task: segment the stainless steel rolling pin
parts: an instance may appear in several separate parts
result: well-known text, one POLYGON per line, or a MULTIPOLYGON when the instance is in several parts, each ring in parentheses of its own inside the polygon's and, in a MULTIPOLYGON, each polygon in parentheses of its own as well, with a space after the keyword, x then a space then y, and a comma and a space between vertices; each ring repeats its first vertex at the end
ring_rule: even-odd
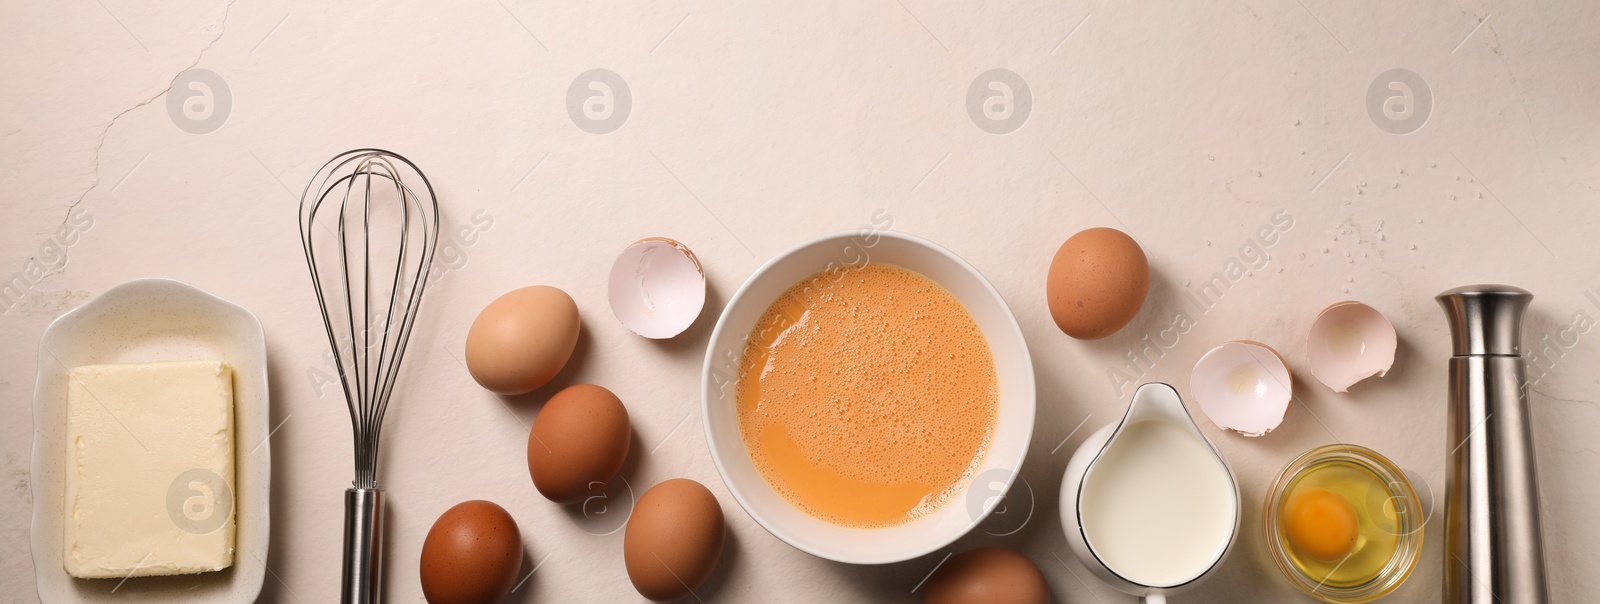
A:
POLYGON ((1520 345, 1522 320, 1533 295, 1522 289, 1502 285, 1474 285, 1449 290, 1436 297, 1449 319, 1454 350, 1449 366, 1448 454, 1445 511, 1444 603, 1495 604, 1542 604, 1548 601, 1540 520, 1539 497, 1524 368, 1520 345))

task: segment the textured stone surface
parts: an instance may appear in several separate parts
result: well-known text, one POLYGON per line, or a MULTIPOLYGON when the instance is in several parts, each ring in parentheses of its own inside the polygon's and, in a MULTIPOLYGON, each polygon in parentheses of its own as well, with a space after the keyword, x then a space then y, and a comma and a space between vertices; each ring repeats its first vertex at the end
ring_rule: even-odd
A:
MULTIPOLYGON (((254 310, 267 328, 274 409, 274 532, 264 602, 332 602, 339 582, 341 493, 350 475, 347 419, 329 366, 292 219, 300 189, 322 161, 347 148, 378 145, 410 156, 434 179, 450 228, 466 227, 449 270, 429 293, 385 433, 383 481, 390 490, 389 592, 395 602, 420 598, 416 560, 431 521, 454 503, 482 497, 506 506, 521 526, 528 551, 517 598, 557 601, 635 600, 621 558, 616 518, 555 506, 534 492, 521 453, 538 404, 566 383, 597 382, 628 404, 638 444, 626 475, 635 493, 671 476, 697 479, 718 495, 731 523, 723 566, 699 594, 706 601, 904 601, 948 551, 883 568, 844 567, 802 554, 771 537, 738 508, 714 470, 699 426, 698 370, 716 311, 759 263, 810 236, 869 223, 880 210, 900 229, 941 243, 979 267, 1012 305, 1034 352, 1041 401, 1031 454, 1006 515, 965 539, 949 552, 996 544, 1020 549, 1041 567, 1059 601, 1132 601, 1095 582, 1068 551, 1056 512, 1060 472, 1091 429, 1117 418, 1131 390, 1110 376, 1172 382, 1186 397, 1189 365, 1215 343, 1250 338, 1277 347, 1297 375, 1297 399, 1277 432, 1249 440, 1201 423, 1233 465, 1247 500, 1241 544, 1220 574, 1182 598, 1185 602, 1306 601, 1279 576, 1262 546, 1259 503, 1273 474, 1303 450, 1341 440, 1371 446, 1415 473, 1436 496, 1443 491, 1446 325, 1431 296, 1452 286, 1489 280, 1521 285, 1538 295, 1527 328, 1531 348, 1549 334, 1552 365, 1535 385, 1533 399, 1554 600, 1578 601, 1600 589, 1593 567, 1600 527, 1595 520, 1598 332, 1562 334, 1577 313, 1600 318, 1600 105, 1600 17, 1594 4, 1196 2, 1156 12, 1114 2, 977 5, 951 2, 667 3, 151 3, 8 3, 0 30, 0 204, 0 276, 20 272, 27 294, 5 303, 0 426, 0 583, 30 594, 28 458, 36 341, 53 317, 128 278, 176 277, 254 310), (585 331, 570 371, 531 396, 505 401, 476 386, 460 362, 466 330, 479 308, 501 293, 530 283, 560 286, 579 302, 585 331), (1058 244, 1089 226, 1123 227, 1150 251, 1153 283, 1145 309, 1123 332, 1096 342, 1073 341, 1054 328, 1044 301, 1045 270, 1058 244), (707 312, 684 336, 649 342, 619 326, 606 307, 605 275, 617 251, 652 234, 680 239, 701 257, 711 288, 707 312), (1401 347, 1392 373, 1337 396, 1309 377, 1303 338, 1323 306, 1350 297, 1370 303, 1396 323, 1401 347), (1401 137, 1381 128, 1366 106, 1373 78, 1395 67, 1418 73, 1433 96, 1422 128, 1401 137), (193 66, 217 73, 232 94, 231 111, 214 132, 194 135, 168 112, 169 94, 196 95, 178 75, 193 66), (574 77, 600 67, 625 80, 632 106, 620 126, 575 123, 567 104, 574 77), (969 114, 973 78, 1000 67, 1025 80, 1032 104, 1020 127, 978 127, 987 85, 969 114), (1201 304, 1188 296, 1236 257, 1277 214, 1294 221, 1224 296, 1201 304), (1126 368, 1123 356, 1146 336, 1172 342, 1152 363, 1126 368), (1187 333, 1163 332, 1180 312, 1190 320, 1187 333)), ((1394 601, 1436 601, 1442 569, 1442 501, 1435 499, 1422 564, 1394 601)))

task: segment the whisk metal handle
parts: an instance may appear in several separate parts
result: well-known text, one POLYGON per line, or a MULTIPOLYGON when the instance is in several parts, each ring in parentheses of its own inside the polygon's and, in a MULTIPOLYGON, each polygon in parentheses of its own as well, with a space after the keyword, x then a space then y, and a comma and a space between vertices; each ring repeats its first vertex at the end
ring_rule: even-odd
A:
POLYGON ((383 490, 379 488, 352 488, 345 491, 345 512, 343 566, 341 601, 345 604, 374 604, 382 601, 381 596, 382 568, 383 490))

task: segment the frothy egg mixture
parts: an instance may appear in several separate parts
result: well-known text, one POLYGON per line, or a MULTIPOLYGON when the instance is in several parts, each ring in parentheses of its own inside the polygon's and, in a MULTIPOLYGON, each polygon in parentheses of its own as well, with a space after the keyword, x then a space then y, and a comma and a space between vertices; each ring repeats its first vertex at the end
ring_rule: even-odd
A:
POLYGON ((993 437, 999 397, 995 364, 984 335, 967 310, 947 290, 920 274, 894 266, 871 264, 822 272, 788 289, 760 318, 746 345, 737 388, 737 405, 742 436, 755 466, 774 489, 799 509, 833 524, 856 527, 891 527, 929 514, 960 492, 981 465, 993 437))

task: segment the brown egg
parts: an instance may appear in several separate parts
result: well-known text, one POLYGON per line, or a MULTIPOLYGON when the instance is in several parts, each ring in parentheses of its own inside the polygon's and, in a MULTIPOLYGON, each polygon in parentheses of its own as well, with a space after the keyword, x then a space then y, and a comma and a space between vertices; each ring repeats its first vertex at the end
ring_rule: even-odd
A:
POLYGON ((561 290, 547 286, 531 286, 512 291, 491 302, 473 322, 466 339, 466 364, 472 376, 483 387, 498 394, 514 395, 529 392, 549 382, 567 363, 577 342, 580 326, 578 309, 571 297, 561 290))
POLYGON ((1009 549, 990 547, 968 551, 952 557, 942 565, 928 581, 923 601, 928 604, 981 604, 995 603, 1024 604, 1047 604, 1050 600, 1049 588, 1041 572, 1033 562, 1021 554, 1009 549))
POLYGON ((1058 327, 1074 338, 1092 340, 1106 337, 1123 327, 1136 316, 1148 292, 1150 281, 1149 265, 1143 251, 1132 238, 1118 230, 1107 228, 1091 228, 1073 235, 1059 248, 1050 266, 1046 284, 1049 310, 1058 327))
POLYGON ((527 445, 527 459, 529 472, 535 486, 547 499, 564 504, 581 501, 587 496, 604 490, 605 485, 619 473, 627 457, 631 440, 628 413, 621 401, 609 390, 593 384, 580 384, 563 389, 548 401, 536 416, 527 445))
POLYGON ((673 601, 686 598, 711 575, 720 558, 725 536, 724 517, 719 503, 711 492, 695 481, 678 478, 658 483, 639 498, 626 527, 624 539, 624 560, 630 580, 640 594, 653 601, 673 601))
POLYGON ((514 520, 503 508, 489 501, 474 500, 460 503, 444 512, 433 525, 423 543, 420 562, 420 577, 424 596, 431 604, 481 604, 501 601, 510 595, 522 564, 523 550, 519 530, 514 520))

